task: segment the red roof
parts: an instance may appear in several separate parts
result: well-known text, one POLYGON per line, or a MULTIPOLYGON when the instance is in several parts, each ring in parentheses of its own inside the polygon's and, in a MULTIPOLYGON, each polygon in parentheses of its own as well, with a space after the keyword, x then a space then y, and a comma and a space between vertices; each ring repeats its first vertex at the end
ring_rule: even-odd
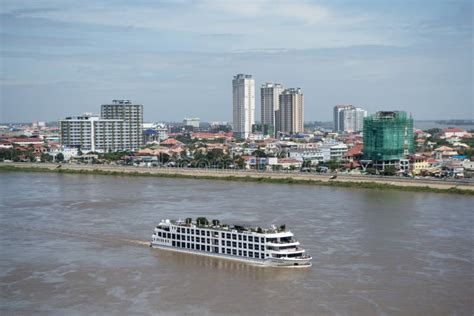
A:
POLYGON ((443 129, 443 132, 445 133, 449 132, 447 133, 460 133, 465 132, 464 130, 457 128, 447 128, 443 129))
POLYGON ((183 143, 173 138, 169 138, 164 141, 162 143, 161 141, 161 145, 170 145, 168 146, 182 145, 183 143))
POLYGON ((39 138, 7 138, 6 140, 12 143, 43 143, 43 140, 39 138))
POLYGON ((345 155, 347 157, 352 157, 362 155, 363 148, 363 144, 356 144, 356 145, 347 151, 345 155))

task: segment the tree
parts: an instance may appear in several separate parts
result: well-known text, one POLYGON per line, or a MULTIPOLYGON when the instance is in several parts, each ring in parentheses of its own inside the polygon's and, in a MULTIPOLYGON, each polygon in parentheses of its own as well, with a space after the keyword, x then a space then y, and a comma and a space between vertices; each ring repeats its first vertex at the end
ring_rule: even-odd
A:
POLYGON ((279 230, 281 231, 285 231, 286 230, 286 226, 287 225, 284 224, 280 225, 279 230))
POLYGON ((212 220, 212 225, 215 226, 219 226, 220 222, 219 220, 215 219, 212 220))
POLYGON ((41 162, 52 162, 54 158, 54 157, 46 153, 42 153, 41 156, 41 162))
POLYGON ((376 175, 377 172, 375 168, 372 168, 370 167, 366 169, 366 173, 370 175, 376 175))
POLYGON ((329 160, 327 163, 327 167, 331 170, 335 170, 340 168, 341 164, 339 161, 335 160, 329 160))
POLYGON ((267 154, 265 153, 266 152, 260 149, 256 149, 258 150, 253 151, 252 155, 257 157, 259 158, 263 158, 267 157, 267 154))
POLYGON ((187 224, 191 224, 192 222, 192 218, 186 218, 185 223, 187 224))
POLYGON ((263 233, 263 231, 261 227, 258 227, 257 229, 257 233, 263 233))
POLYGON ((245 167, 245 160, 240 156, 236 156, 234 160, 236 165, 239 169, 244 169, 245 167))
POLYGON ((390 165, 386 167, 385 166, 383 173, 384 175, 388 176, 392 176, 396 175, 396 170, 395 166, 390 165))
POLYGON ((56 162, 60 162, 64 161, 64 155, 62 153, 58 153, 55 158, 56 162))
POLYGON ((167 163, 169 161, 170 157, 168 154, 164 153, 160 153, 158 157, 158 160, 163 164, 167 163))

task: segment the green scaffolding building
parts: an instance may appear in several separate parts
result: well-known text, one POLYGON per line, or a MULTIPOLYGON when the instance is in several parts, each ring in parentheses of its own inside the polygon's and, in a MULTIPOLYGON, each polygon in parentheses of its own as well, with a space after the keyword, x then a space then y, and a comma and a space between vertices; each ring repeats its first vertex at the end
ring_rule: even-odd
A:
POLYGON ((382 166, 395 164, 395 161, 403 160, 408 155, 413 154, 414 150, 413 125, 413 118, 403 111, 382 111, 364 118, 363 134, 364 144, 363 156, 365 160, 372 160, 375 166, 382 166))

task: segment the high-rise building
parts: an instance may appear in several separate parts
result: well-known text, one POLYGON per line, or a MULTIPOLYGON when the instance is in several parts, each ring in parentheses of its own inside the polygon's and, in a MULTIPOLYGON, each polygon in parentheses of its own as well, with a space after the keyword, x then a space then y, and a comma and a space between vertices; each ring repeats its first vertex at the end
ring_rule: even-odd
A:
POLYGON ((304 132, 304 102, 303 93, 300 88, 289 88, 291 89, 286 89, 280 94, 279 99, 279 109, 276 113, 276 133, 292 134, 296 134, 304 132))
POLYGON ((351 133, 352 132, 359 132, 363 130, 363 120, 367 115, 367 111, 355 106, 351 105, 336 105, 334 108, 334 131, 342 133, 345 132, 351 133))
POLYGON ((255 122, 254 114, 255 110, 255 85, 254 80, 251 75, 239 74, 234 77, 233 82, 233 131, 236 138, 247 139, 250 133, 251 133, 252 127, 255 122))
POLYGON ((138 150, 143 144, 143 136, 142 132, 143 120, 143 105, 139 104, 135 104, 129 100, 113 100, 111 104, 103 104, 101 107, 101 119, 119 119, 124 121, 122 135, 126 150, 138 150))
POLYGON ((390 164, 390 161, 397 161, 414 152, 413 125, 413 118, 402 111, 381 111, 364 119, 364 128, 363 132, 364 144, 364 159, 373 161, 380 165, 390 164))
POLYGON ((264 125, 275 127, 275 112, 279 110, 279 96, 284 89, 282 84, 277 83, 266 83, 261 86, 261 124, 264 125))

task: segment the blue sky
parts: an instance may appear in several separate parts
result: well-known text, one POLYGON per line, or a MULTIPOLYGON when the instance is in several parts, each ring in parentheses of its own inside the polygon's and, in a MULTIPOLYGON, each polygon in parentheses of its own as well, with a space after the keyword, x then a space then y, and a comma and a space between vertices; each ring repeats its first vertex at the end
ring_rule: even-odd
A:
POLYGON ((259 86, 266 81, 282 82, 286 87, 301 87, 305 94, 305 120, 331 120, 332 106, 341 103, 351 103, 365 108, 371 113, 380 110, 405 110, 413 113, 415 119, 473 118, 473 6, 471 1, 339 0, 307 1, 254 0, 250 1, 205 0, 199 1, 106 0, 88 1, 66 0, 2 0, 0 4, 0 121, 56 120, 64 116, 99 111, 100 104, 119 98, 132 99, 145 105, 145 121, 179 120, 187 116, 196 116, 206 120, 231 120, 232 113, 231 82, 233 75, 243 72, 254 75, 257 90, 256 101, 257 115, 259 119, 259 86))

